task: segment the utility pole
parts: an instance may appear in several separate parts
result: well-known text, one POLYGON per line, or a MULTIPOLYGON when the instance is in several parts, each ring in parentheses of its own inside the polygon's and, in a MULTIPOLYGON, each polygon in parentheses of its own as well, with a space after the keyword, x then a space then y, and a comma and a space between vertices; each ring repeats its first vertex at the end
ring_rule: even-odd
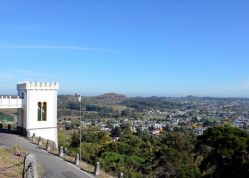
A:
POLYGON ((82 138, 81 132, 81 128, 82 114, 82 109, 81 98, 81 94, 77 93, 75 93, 75 97, 78 98, 80 106, 79 113, 80 111, 80 154, 79 152, 80 156, 79 154, 80 158, 80 163, 81 161, 81 136, 82 138))

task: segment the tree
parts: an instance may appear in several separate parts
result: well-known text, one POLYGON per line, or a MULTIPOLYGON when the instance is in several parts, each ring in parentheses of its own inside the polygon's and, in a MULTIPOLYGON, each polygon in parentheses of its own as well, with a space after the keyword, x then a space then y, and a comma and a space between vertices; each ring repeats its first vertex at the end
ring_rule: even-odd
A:
POLYGON ((130 124, 125 123, 127 124, 123 124, 120 126, 122 133, 129 135, 127 134, 132 134, 131 128, 130 124))
POLYGON ((83 129, 82 132, 82 141, 84 142, 95 143, 102 144, 106 144, 110 142, 111 141, 111 137, 110 137, 108 132, 106 131, 102 131, 97 128, 92 127, 92 128, 83 129))
POLYGON ((157 178, 195 178, 199 177, 199 172, 198 167, 194 164, 193 163, 193 157, 187 153, 180 152, 174 149, 170 148, 169 148, 165 145, 163 145, 158 148, 153 159, 152 160, 148 160, 146 168, 148 169, 149 167, 149 174, 153 173, 157 178), (150 169, 154 170, 152 172, 150 169))
POLYGON ((122 117, 129 117, 131 113, 132 112, 128 109, 126 109, 122 111, 121 114, 122 117))
POLYGON ((111 130, 111 135, 114 137, 120 137, 121 135, 121 131, 120 127, 116 127, 111 130))
POLYGON ((204 132, 204 134, 198 137, 198 140, 196 146, 196 148, 199 152, 204 146, 209 147, 209 151, 202 155, 204 157, 201 163, 200 168, 203 173, 206 177, 211 177, 218 178, 222 177, 231 178, 244 178, 249 177, 249 135, 245 132, 239 129, 228 126, 223 127, 216 127, 210 128, 204 132))
POLYGON ((106 170, 113 172, 118 171, 116 170, 121 168, 120 167, 124 164, 125 160, 125 156, 117 153, 115 152, 106 152, 101 155, 101 163, 106 170))
POLYGON ((194 147, 194 145, 195 137, 190 134, 191 133, 186 134, 179 132, 166 132, 163 136, 163 143, 167 145, 168 147, 173 148, 181 152, 187 151, 189 152, 193 151, 194 147))
POLYGON ((82 156, 84 160, 90 163, 94 164, 99 158, 99 153, 101 152, 102 146, 100 144, 94 143, 88 143, 84 142, 82 146, 82 156))
POLYGON ((71 134, 65 131, 60 131, 59 129, 58 134, 58 145, 61 146, 65 147, 69 147, 71 142, 71 134))
POLYGON ((71 139, 71 144, 69 144, 73 147, 78 147, 80 143, 80 139, 79 141, 80 136, 79 132, 74 132, 71 139))

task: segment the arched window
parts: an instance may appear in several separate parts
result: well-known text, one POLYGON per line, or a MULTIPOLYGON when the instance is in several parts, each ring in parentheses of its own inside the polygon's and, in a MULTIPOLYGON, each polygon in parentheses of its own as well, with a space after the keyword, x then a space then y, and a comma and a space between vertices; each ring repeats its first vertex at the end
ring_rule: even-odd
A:
POLYGON ((40 102, 38 102, 38 121, 41 121, 42 111, 41 113, 42 107, 42 103, 40 102))
POLYGON ((43 102, 42 104, 42 102, 38 102, 38 121, 46 121, 47 119, 47 102, 43 102))
POLYGON ((47 103, 45 102, 43 102, 42 111, 42 121, 46 121, 47 119, 47 103))

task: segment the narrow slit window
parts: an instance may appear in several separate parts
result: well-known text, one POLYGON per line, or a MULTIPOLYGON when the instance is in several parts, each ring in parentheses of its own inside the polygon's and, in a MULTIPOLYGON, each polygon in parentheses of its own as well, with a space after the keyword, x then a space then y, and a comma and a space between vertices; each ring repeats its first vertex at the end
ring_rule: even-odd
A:
POLYGON ((42 112, 41 114, 42 107, 42 103, 40 102, 38 102, 38 121, 41 121, 42 112))
POLYGON ((42 121, 46 121, 47 119, 47 103, 45 102, 43 102, 42 111, 42 121))

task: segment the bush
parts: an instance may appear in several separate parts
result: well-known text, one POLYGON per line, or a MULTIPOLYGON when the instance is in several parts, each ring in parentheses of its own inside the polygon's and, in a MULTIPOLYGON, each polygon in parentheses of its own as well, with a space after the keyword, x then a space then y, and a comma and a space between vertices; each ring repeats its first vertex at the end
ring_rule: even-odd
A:
POLYGON ((101 164, 104 168, 106 170, 112 172, 120 172, 118 171, 122 170, 122 165, 124 164, 125 160, 125 156, 117 153, 115 152, 106 152, 101 155, 101 164))
POLYGON ((83 160, 84 160, 92 164, 96 164, 94 163, 99 160, 99 155, 102 148, 102 146, 96 143, 88 143, 84 142, 82 145, 82 156, 83 160))

